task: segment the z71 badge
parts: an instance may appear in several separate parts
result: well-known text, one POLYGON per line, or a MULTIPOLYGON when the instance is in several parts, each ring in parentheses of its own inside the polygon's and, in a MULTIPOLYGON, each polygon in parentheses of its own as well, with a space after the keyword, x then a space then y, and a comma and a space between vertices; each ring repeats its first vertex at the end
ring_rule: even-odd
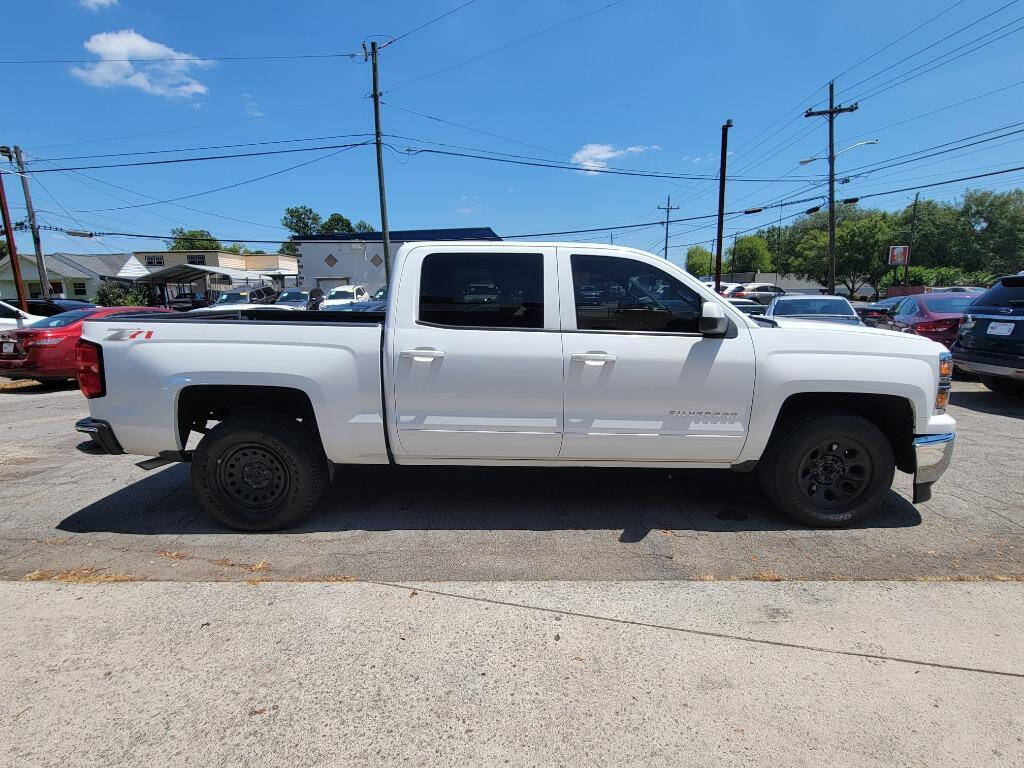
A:
POLYGON ((114 331, 104 339, 109 341, 120 340, 136 340, 140 339, 147 340, 152 338, 154 333, 152 330, 134 329, 123 329, 114 331))

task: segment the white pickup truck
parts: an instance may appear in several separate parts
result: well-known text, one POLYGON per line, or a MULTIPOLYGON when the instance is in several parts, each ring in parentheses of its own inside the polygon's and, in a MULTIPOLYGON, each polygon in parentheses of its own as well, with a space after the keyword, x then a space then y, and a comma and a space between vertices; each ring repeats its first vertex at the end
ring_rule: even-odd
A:
POLYGON ((876 511, 886 499, 896 468, 914 475, 914 502, 924 501, 951 458, 956 423, 946 412, 952 364, 943 346, 922 337, 868 328, 746 316, 677 266, 640 250, 591 244, 462 241, 404 244, 396 254, 386 313, 230 309, 220 314, 113 317, 87 322, 77 350, 79 381, 92 415, 76 424, 103 452, 145 455, 144 468, 190 460, 192 483, 200 505, 221 522, 243 530, 267 530, 291 525, 307 515, 327 490, 337 464, 356 474, 358 464, 646 467, 756 470, 768 499, 786 514, 811 525, 840 527, 876 511))

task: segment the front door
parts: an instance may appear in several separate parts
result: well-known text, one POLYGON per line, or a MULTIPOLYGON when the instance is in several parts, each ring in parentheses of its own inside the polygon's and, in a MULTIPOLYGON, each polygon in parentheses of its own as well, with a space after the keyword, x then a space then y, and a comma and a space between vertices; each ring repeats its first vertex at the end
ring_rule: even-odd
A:
POLYGON ((390 341, 398 449, 410 458, 491 459, 555 459, 558 455, 562 434, 562 355, 554 248, 495 249, 484 253, 469 246, 423 247, 413 250, 404 261, 398 291, 417 300, 398 302, 390 341))
POLYGON ((704 338, 698 329, 703 297, 653 256, 624 257, 559 247, 564 360, 565 433, 560 458, 567 460, 701 462, 729 462, 740 454, 748 429, 754 377, 754 355, 748 328, 736 320, 728 338, 704 338))

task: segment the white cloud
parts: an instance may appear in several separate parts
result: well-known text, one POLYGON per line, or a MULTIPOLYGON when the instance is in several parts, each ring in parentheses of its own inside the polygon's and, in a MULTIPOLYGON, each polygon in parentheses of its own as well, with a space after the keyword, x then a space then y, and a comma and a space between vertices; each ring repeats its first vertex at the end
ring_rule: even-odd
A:
POLYGON ((137 88, 147 93, 172 98, 190 98, 207 93, 207 87, 189 74, 195 69, 203 69, 212 66, 211 62, 200 59, 192 54, 180 52, 160 43, 148 39, 131 29, 95 34, 84 43, 86 50, 100 58, 96 63, 71 67, 71 74, 89 85, 97 87, 127 86, 137 88), (126 59, 137 60, 155 59, 153 61, 126 61, 126 59))
POLYGON ((256 101, 252 94, 246 93, 242 93, 241 95, 246 114, 247 116, 256 118, 260 117, 264 117, 266 113, 262 109, 261 105, 256 101))
POLYGON ((660 149, 659 145, 632 145, 620 149, 611 144, 601 143, 590 143, 582 146, 572 157, 572 162, 580 166, 583 171, 591 174, 608 167, 608 161, 626 155, 642 153, 646 151, 660 149))
POLYGON ((79 0, 79 4, 80 6, 89 10, 94 11, 104 8, 110 7, 118 4, 118 0, 79 0))
POLYGON ((482 205, 476 201, 480 200, 478 195, 471 195, 473 196, 462 194, 459 199, 466 204, 455 209, 456 213, 463 215, 470 215, 478 212, 482 209, 482 205))

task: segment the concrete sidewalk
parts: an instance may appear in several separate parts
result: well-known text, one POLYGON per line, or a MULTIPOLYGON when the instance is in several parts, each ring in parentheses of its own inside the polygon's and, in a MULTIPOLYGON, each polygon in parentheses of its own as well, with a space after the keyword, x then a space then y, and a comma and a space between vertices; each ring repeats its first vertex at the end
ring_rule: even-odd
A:
POLYGON ((0 766, 51 766, 506 765, 823 766, 1019 766, 1024 764, 1024 583, 831 583, 557 582, 228 584, 193 583, 63 584, 0 582, 0 766))

